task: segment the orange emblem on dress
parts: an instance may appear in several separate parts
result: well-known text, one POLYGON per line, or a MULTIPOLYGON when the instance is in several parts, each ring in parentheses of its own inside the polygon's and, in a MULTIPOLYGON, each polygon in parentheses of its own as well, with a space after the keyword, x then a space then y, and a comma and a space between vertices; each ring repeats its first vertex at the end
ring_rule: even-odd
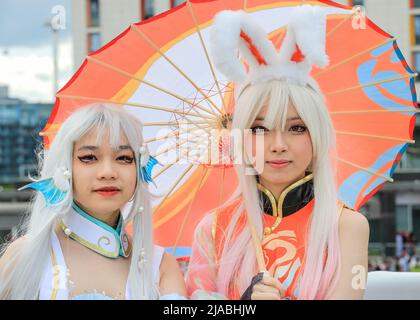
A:
MULTIPOLYGON (((266 268, 272 276, 276 278, 287 288, 286 292, 286 296, 295 300, 299 289, 300 272, 303 264, 306 245, 306 238, 308 226, 314 205, 314 199, 304 207, 292 214, 282 218, 281 222, 271 233, 263 238, 262 245, 266 268)), ((215 228, 215 246, 219 257, 223 250, 225 231, 232 217, 243 200, 237 200, 231 205, 219 210, 217 217, 215 228)), ((246 215, 244 210, 238 221, 235 236, 246 226, 246 215)), ((266 214, 263 216, 264 222, 264 227, 272 227, 276 221, 276 217, 266 214)), ((239 299, 240 293, 235 290, 229 293, 229 299, 239 299)))

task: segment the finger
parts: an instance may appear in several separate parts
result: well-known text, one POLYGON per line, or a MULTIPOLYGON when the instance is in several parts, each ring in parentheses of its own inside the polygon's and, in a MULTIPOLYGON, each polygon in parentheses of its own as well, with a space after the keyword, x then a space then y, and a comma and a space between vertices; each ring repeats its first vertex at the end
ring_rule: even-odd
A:
POLYGON ((258 292, 254 292, 251 296, 251 300, 280 300, 281 298, 278 293, 270 293, 258 292))
POLYGON ((286 290, 286 288, 276 279, 272 277, 268 274, 264 274, 263 278, 261 282, 262 283, 268 286, 270 286, 274 287, 280 292, 282 296, 285 294, 286 290))
POLYGON ((281 295, 278 289, 275 287, 262 284, 258 284, 254 286, 253 291, 253 292, 258 293, 268 293, 280 295, 278 296, 281 297, 281 295))

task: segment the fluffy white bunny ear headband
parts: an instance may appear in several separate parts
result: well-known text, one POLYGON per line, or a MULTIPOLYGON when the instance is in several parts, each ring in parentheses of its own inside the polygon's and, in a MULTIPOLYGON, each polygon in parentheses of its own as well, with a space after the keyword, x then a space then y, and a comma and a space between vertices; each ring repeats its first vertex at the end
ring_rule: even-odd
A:
POLYGON ((316 6, 305 5, 297 7, 291 16, 286 36, 278 53, 273 44, 268 38, 264 30, 243 11, 222 11, 216 15, 211 37, 211 50, 213 59, 216 66, 227 78, 245 86, 245 85, 268 81, 274 79, 285 80, 291 83, 304 86, 309 85, 319 92, 318 84, 310 75, 313 64, 321 68, 328 65, 329 59, 325 52, 326 24, 326 15, 316 6), (241 56, 249 66, 248 72, 237 56, 238 50, 241 56))

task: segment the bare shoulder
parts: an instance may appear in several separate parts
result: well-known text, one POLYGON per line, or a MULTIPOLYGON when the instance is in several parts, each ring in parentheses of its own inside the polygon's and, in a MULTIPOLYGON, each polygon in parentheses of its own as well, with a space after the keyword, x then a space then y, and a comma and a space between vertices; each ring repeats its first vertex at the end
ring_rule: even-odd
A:
POLYGON ((163 255, 160 267, 160 294, 171 294, 176 293, 181 295, 187 297, 185 285, 182 272, 177 261, 174 256, 167 252, 166 251, 163 255))
POLYGON ((366 217, 362 214, 361 213, 348 208, 343 208, 340 218, 339 222, 341 227, 342 226, 347 227, 353 229, 365 230, 369 230, 369 223, 366 217))
POLYGON ((339 229, 340 265, 341 265, 337 283, 335 288, 329 298, 334 300, 363 299, 363 290, 366 279, 365 277, 368 269, 368 255, 369 233, 369 223, 365 216, 359 212, 344 207, 341 213, 339 220, 339 229), (354 283, 358 283, 356 287, 354 283))
POLYGON ((339 221, 340 234, 345 237, 353 238, 354 241, 358 238, 361 240, 368 240, 369 236, 369 223, 367 219, 364 215, 359 212, 352 210, 348 208, 343 208, 339 221))
POLYGON ((179 264, 175 257, 171 254, 167 252, 164 252, 162 258, 160 265, 160 278, 162 279, 166 278, 166 279, 175 277, 175 278, 180 276, 180 274, 182 278, 182 272, 179 264))
POLYGON ((161 263, 160 267, 161 273, 169 272, 175 268, 179 268, 178 262, 176 260, 174 256, 167 252, 164 252, 161 263))

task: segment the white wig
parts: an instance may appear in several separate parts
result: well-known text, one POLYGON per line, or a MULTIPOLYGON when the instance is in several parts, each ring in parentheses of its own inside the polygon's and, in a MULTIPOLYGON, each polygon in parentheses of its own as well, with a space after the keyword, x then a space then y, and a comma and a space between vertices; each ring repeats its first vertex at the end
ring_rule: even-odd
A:
MULTIPOLYGON (((31 204, 28 218, 21 227, 19 235, 26 238, 18 254, 8 261, 0 282, 0 299, 37 299, 39 294, 41 277, 50 253, 51 243, 51 235, 57 224, 73 203, 73 193, 70 189, 69 195, 64 202, 58 206, 47 206, 42 195, 37 193, 31 204)), ((110 143, 114 147, 118 146, 122 135, 126 136, 129 144, 134 151, 136 164, 139 164, 139 151, 143 143, 142 130, 143 126, 137 118, 117 106, 102 104, 95 104, 83 108, 71 114, 62 124, 48 152, 44 154, 44 160, 39 154, 40 164, 40 179, 49 178, 56 169, 61 167, 68 168, 71 172, 74 143, 93 129, 97 129, 97 141, 99 142, 105 132, 109 132, 110 143)), ((131 206, 124 222, 124 227, 127 222, 132 221, 133 225, 133 247, 128 279, 130 286, 130 294, 133 299, 140 299, 145 293, 146 299, 157 299, 158 291, 152 280, 152 262, 153 248, 150 195, 146 184, 138 179, 131 206), (140 271, 138 265, 141 248, 144 248, 148 264, 140 271), (144 209, 142 214, 138 210, 142 205, 144 209)), ((3 253, 7 246, 2 249, 3 253)))

